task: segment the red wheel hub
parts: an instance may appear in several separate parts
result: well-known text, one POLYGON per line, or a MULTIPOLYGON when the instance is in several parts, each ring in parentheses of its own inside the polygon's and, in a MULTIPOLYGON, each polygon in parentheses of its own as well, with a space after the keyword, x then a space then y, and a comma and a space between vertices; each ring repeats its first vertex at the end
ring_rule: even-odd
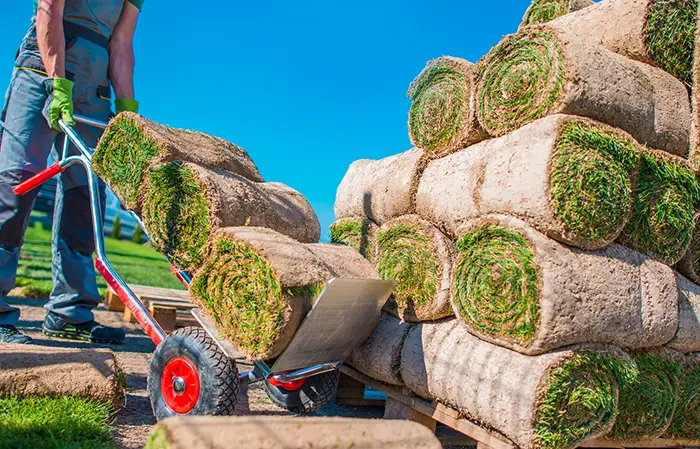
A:
POLYGON ((268 382, 275 387, 280 387, 288 391, 295 391, 301 388, 305 383, 307 379, 302 379, 290 382, 283 382, 279 381, 276 377, 273 376, 268 379, 268 382))
POLYGON ((163 371, 161 382, 161 391, 164 399, 169 408, 179 414, 185 414, 192 410, 196 404, 199 397, 200 389, 200 383, 198 373, 196 367, 186 358, 179 357, 171 360, 167 363, 163 371))

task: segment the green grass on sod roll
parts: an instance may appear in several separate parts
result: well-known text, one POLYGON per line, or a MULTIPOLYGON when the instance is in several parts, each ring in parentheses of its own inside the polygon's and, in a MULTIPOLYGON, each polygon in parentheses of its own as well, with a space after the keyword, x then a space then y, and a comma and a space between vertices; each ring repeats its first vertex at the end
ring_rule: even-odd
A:
POLYGON ((439 272, 439 266, 431 240, 417 226, 406 223, 399 223, 387 229, 379 231, 377 235, 377 271, 383 279, 396 280, 397 284, 390 299, 389 307, 397 305, 402 308, 412 305, 416 308, 429 303, 435 296, 438 290, 439 272))
POLYGON ((523 19, 522 25, 546 23, 569 12, 569 0, 534 0, 528 8, 523 19))
POLYGON ((550 177, 550 204, 555 214, 568 233, 585 242, 595 243, 608 241, 615 238, 628 219, 631 210, 633 177, 639 160, 639 152, 632 139, 621 135, 617 135, 608 128, 583 120, 573 119, 565 122, 559 136, 556 148, 551 160, 550 177))
POLYGON ((656 65, 678 78, 688 86, 692 86, 693 70, 693 60, 698 7, 697 0, 650 0, 644 32, 644 39, 647 52, 656 65))
POLYGON ((500 337, 507 337, 520 343, 527 342, 533 337, 539 318, 539 304, 540 282, 538 268, 535 263, 533 250, 527 239, 519 233, 504 226, 492 225, 485 225, 476 228, 460 237, 456 242, 457 254, 453 276, 453 300, 461 317, 483 332, 500 337))
POLYGON ((127 204, 132 204, 137 201, 142 185, 146 169, 152 160, 159 152, 158 144, 144 133, 133 120, 120 115, 113 119, 111 123, 100 140, 92 159, 93 166, 97 174, 106 181, 119 197, 127 204))
POLYGON ((619 414, 609 437, 619 440, 640 440, 658 437, 670 424, 677 404, 679 381, 681 370, 680 358, 675 358, 661 352, 656 352, 652 350, 631 353, 640 371, 637 381, 628 385, 620 391, 619 404, 619 414))
POLYGON ((565 63, 562 48, 556 36, 551 33, 538 29, 530 29, 507 37, 496 47, 479 64, 477 93, 479 121, 489 134, 496 137, 504 135, 546 115, 560 99, 565 81, 565 63))
POLYGON ((19 399, 15 397, 0 398, 0 449, 16 449, 20 448, 39 449, 113 449, 110 423, 113 411, 109 405, 81 398, 65 397, 34 397, 19 399))
POLYGON ((700 363, 695 363, 683 370, 678 402, 671 426, 667 433, 671 438, 688 439, 696 439, 700 438, 700 363))
POLYGON ((535 414, 535 432, 533 448, 552 449, 567 447, 574 447, 589 435, 602 429, 614 419, 617 413, 619 391, 635 380, 639 373, 635 365, 611 353, 590 350, 582 352, 565 360, 551 370, 543 393, 540 397, 535 414))
POLYGON ((674 163, 659 153, 643 152, 640 162, 632 212, 629 223, 621 235, 622 243, 666 263, 672 264, 678 261, 687 248, 692 238, 695 221, 695 211, 700 202, 700 187, 693 172, 679 163, 674 163))
POLYGON ((157 425, 152 434, 148 438, 147 443, 144 449, 168 449, 170 446, 164 429, 157 425))
POLYGON ((431 63, 412 84, 407 94, 412 101, 409 113, 409 128, 412 140, 417 146, 432 152, 453 147, 459 144, 465 136, 464 122, 469 118, 470 100, 470 89, 471 81, 456 67, 457 63, 443 58, 431 63))
POLYGON ((193 171, 180 164, 173 162, 152 170, 148 176, 148 186, 143 207, 143 219, 153 243, 153 248, 167 255, 175 266, 185 270, 192 270, 199 267, 203 261, 203 253, 211 233, 211 225, 209 219, 209 206, 206 196, 193 171))
POLYGON ((357 250, 364 258, 369 259, 373 257, 373 248, 371 238, 369 234, 370 221, 356 218, 354 218, 340 220, 330 226, 330 232, 331 242, 336 243, 344 244, 357 250))

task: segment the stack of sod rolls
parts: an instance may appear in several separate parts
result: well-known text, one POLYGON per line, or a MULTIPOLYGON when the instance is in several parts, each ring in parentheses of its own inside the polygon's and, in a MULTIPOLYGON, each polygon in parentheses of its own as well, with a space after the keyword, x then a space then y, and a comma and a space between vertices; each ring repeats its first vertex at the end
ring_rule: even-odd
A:
POLYGON ((160 125, 133 113, 122 113, 112 119, 93 157, 94 168, 128 208, 140 214, 155 249, 165 254, 175 266, 191 274, 190 295, 194 302, 208 312, 224 335, 244 354, 252 359, 267 360, 278 356, 287 345, 325 283, 334 277, 379 279, 375 268, 353 249, 343 245, 319 244, 320 226, 315 213, 309 203, 300 193, 284 184, 264 181, 246 151, 226 141, 204 134, 160 125))
POLYGON ((506 37, 476 65, 452 56, 431 60, 410 87, 409 136, 414 148, 397 156, 354 162, 338 188, 332 239, 353 248, 375 265, 380 275, 398 283, 373 334, 347 360, 350 365, 381 382, 408 387, 418 395, 450 405, 468 419, 496 431, 522 448, 574 448, 588 438, 608 439, 613 444, 662 438, 700 444, 700 280, 700 185, 690 162, 691 112, 689 96, 697 1, 609 0, 594 2, 534 0, 518 33, 506 37))

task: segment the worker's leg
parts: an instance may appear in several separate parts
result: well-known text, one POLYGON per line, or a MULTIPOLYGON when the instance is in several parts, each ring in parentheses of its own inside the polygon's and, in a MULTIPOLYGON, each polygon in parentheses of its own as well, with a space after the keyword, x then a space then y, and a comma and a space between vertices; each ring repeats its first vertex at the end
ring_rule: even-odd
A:
POLYGON ((45 168, 48 156, 56 133, 50 129, 42 115, 42 111, 48 96, 45 84, 46 77, 38 73, 27 70, 15 70, 4 103, 0 118, 3 123, 3 128, 0 132, 0 325, 14 325, 19 318, 19 310, 5 303, 5 297, 15 284, 19 253, 23 240, 31 210, 37 194, 36 190, 22 196, 16 196, 13 192, 14 187, 45 168))

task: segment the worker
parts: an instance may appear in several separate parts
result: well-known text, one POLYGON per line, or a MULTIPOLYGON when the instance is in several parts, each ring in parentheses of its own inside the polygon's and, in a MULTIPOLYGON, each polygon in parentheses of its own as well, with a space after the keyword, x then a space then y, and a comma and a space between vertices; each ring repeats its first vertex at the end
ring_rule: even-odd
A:
MULTIPOLYGON (((10 84, 0 116, 0 247, 0 343, 28 343, 32 339, 15 328, 21 312, 6 302, 6 296, 15 285, 20 251, 37 190, 18 197, 13 192, 14 187, 46 168, 49 154, 62 154, 63 140, 58 119, 74 126, 87 145, 94 148, 101 135, 101 130, 74 122, 73 113, 107 122, 111 114, 111 89, 116 95, 116 112, 127 111, 137 112, 138 104, 134 98, 133 76, 134 60, 132 41, 143 0, 34 0, 34 12, 29 29, 18 51, 10 84)), ((94 246, 87 179, 84 168, 76 163, 58 177, 52 235, 52 288, 42 329, 47 336, 98 342, 120 343, 125 337, 124 330, 101 325, 95 321, 92 309, 98 305, 99 297, 92 257, 94 246)), ((103 211, 105 204, 105 186, 100 182, 100 195, 103 211)))

